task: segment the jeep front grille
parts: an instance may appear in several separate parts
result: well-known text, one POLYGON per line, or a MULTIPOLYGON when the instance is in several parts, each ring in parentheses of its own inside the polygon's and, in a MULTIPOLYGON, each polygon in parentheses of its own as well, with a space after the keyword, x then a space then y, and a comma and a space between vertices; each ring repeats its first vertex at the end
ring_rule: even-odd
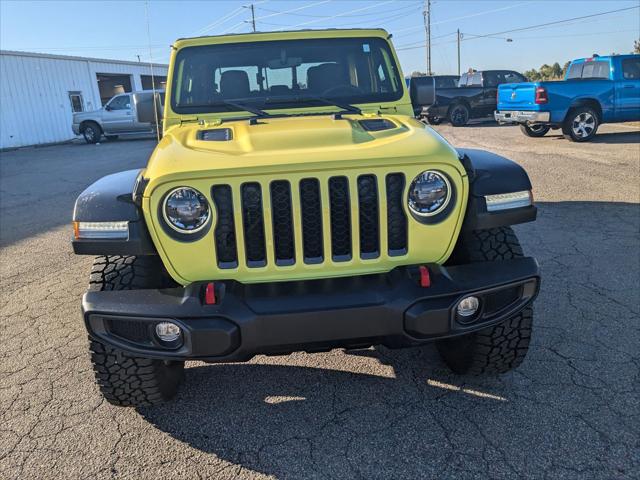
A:
POLYGON ((407 220, 403 203, 405 180, 403 173, 389 173, 379 182, 377 175, 367 174, 352 177, 332 176, 325 185, 316 178, 306 178, 294 183, 283 179, 267 182, 247 182, 240 186, 240 212, 241 226, 234 219, 233 193, 231 185, 214 185, 211 192, 217 214, 214 232, 217 265, 222 269, 236 268, 241 261, 251 268, 263 267, 268 264, 270 258, 279 266, 293 265, 299 262, 310 265, 325 262, 328 256, 334 263, 347 262, 355 258, 363 260, 378 258, 382 255, 400 256, 408 253, 407 220), (381 223, 386 221, 386 252, 381 252, 381 223), (266 222, 270 222, 271 228, 265 229, 266 222), (239 252, 244 252, 244 258, 239 258, 239 252), (238 239, 244 243, 240 247, 237 243, 238 239), (269 204, 265 207, 265 194, 269 204))

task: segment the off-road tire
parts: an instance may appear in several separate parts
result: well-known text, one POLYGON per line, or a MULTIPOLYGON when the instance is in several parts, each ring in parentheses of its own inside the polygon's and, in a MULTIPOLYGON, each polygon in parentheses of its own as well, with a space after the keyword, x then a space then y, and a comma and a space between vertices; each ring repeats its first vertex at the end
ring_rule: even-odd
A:
MULTIPOLYGON (((518 367, 523 361, 527 354, 532 332, 533 310, 530 306, 500 324, 466 335, 438 341, 436 345, 443 360, 454 373, 471 375, 504 373, 518 367)), ((451 261, 457 264, 504 260, 522 257, 523 251, 515 234, 509 226, 491 229, 468 232, 461 235, 451 261)))
POLYGON ((117 406, 130 407, 150 406, 162 403, 172 398, 176 393, 184 375, 184 362, 167 362, 131 356, 118 349, 112 347, 95 340, 90 340, 91 361, 93 365, 96 381, 104 398, 110 403, 117 406))
POLYGON ((101 127, 95 122, 87 122, 82 129, 82 134, 87 144, 95 144, 99 142, 103 133, 101 127))
POLYGON ((586 142, 592 140, 596 135, 600 122, 599 114, 592 108, 588 106, 572 108, 568 113, 562 125, 563 136, 568 140, 576 142, 586 142), (588 116, 593 119, 593 128, 587 135, 583 136, 578 135, 574 130, 573 126, 574 120, 575 120, 582 115, 588 116))
MULTIPOLYGON (((184 362, 173 361, 169 362, 133 356, 121 350, 103 343, 99 340, 90 338, 90 354, 97 383, 104 398, 110 403, 117 406, 148 406, 161 403, 175 396, 184 374, 184 362)), ((173 285, 158 256, 102 256, 95 259, 91 273, 89 291, 146 289, 168 287, 173 285)))
POLYGON ((528 126, 530 125, 521 124, 520 129, 523 134, 529 137, 538 138, 542 137, 548 133, 550 129, 550 127, 546 125, 536 125, 528 126))
POLYGON ((468 106, 463 103, 456 103, 450 107, 448 114, 448 119, 452 126, 457 127, 465 126, 468 122, 470 118, 471 114, 468 106))

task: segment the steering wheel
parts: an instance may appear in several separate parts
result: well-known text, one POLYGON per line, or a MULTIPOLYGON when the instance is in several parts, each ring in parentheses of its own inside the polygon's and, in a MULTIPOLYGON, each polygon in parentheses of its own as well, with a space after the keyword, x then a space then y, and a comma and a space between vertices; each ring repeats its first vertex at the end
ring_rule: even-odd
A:
POLYGON ((343 93, 347 95, 352 94, 362 94, 365 92, 361 88, 351 85, 346 85, 337 85, 329 88, 322 93, 323 96, 330 96, 333 94, 343 93))

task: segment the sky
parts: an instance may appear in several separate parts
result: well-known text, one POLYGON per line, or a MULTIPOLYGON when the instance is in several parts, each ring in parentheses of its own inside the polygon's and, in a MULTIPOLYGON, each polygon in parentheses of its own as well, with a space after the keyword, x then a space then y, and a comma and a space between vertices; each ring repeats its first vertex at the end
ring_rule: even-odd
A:
MULTIPOLYGON (((457 74, 457 29, 461 30, 461 69, 511 69, 522 71, 558 61, 561 65, 570 60, 595 54, 630 53, 635 39, 640 39, 640 0, 501 0, 431 0, 432 47, 432 71, 438 74, 457 74), (620 9, 628 10, 538 27, 538 25, 620 9)), ((216 0, 186 1, 153 0, 145 1, 26 1, 0 0, 0 48, 4 49, 138 61, 138 55, 142 61, 168 62, 169 46, 176 38, 251 31, 249 0, 239 1, 216 0)), ((254 0, 257 31, 336 27, 383 27, 392 34, 404 74, 426 70, 425 34, 422 14, 425 2, 420 0, 254 0)))

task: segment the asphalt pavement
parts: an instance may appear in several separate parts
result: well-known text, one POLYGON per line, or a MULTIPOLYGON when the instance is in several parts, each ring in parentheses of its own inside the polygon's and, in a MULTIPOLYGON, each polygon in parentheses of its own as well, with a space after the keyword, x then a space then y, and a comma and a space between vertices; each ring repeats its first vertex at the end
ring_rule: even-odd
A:
POLYGON ((536 223, 514 227, 526 252, 539 258, 544 282, 535 307, 534 337, 529 354, 522 367, 504 376, 475 378, 450 374, 432 346, 406 350, 375 349, 257 358, 246 364, 187 364, 186 381, 175 401, 160 407, 136 410, 111 407, 98 395, 87 353, 87 339, 80 315, 80 298, 87 285, 91 259, 72 255, 70 221, 74 198, 89 183, 108 173, 143 166, 155 143, 147 139, 91 145, 76 144, 0 152, 0 479, 186 478, 364 478, 368 479, 459 478, 544 478, 595 479, 638 478, 640 470, 640 300, 640 130, 626 125, 605 125, 593 143, 573 144, 552 133, 542 139, 525 138, 517 128, 484 123, 462 128, 441 125, 435 128, 456 146, 491 150, 515 160, 529 170, 540 211, 536 223))

